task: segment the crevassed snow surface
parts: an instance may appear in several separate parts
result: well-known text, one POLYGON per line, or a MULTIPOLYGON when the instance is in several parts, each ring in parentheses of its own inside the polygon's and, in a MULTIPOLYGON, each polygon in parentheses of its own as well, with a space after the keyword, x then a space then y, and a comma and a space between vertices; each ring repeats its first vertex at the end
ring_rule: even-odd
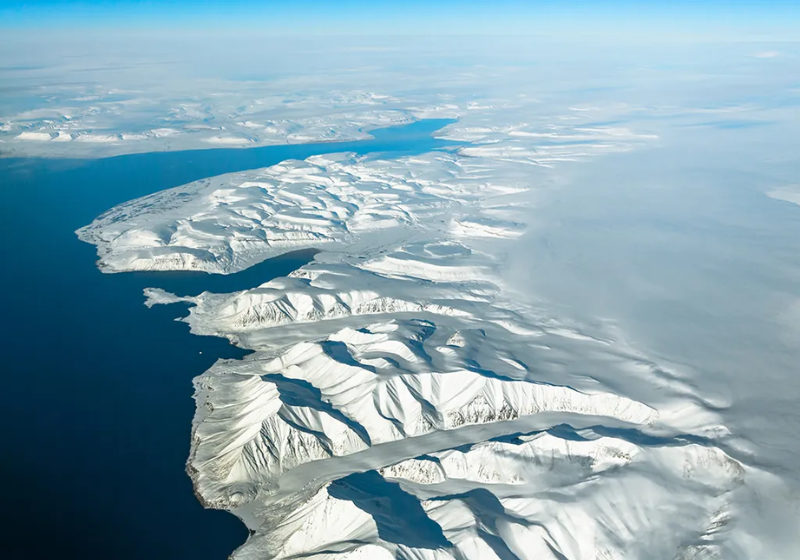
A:
POLYGON ((146 290, 148 306, 183 301, 193 304, 186 320, 195 334, 221 336, 254 352, 242 360, 221 361, 195 380, 196 411, 188 469, 203 505, 234 512, 252 532, 234 558, 472 559, 595 558, 763 558, 770 546, 736 524, 774 475, 746 461, 748 455, 723 422, 718 404, 704 400, 680 369, 631 345, 615 325, 571 319, 516 288, 503 273, 513 241, 537 226, 530 221, 540 193, 552 187, 551 168, 563 160, 576 161, 646 145, 653 136, 604 129, 578 131, 589 139, 604 139, 595 146, 578 144, 545 154, 534 148, 541 137, 520 127, 470 131, 454 124, 448 137, 466 140, 494 136, 457 153, 431 153, 394 159, 368 159, 348 153, 290 161, 264 169, 212 177, 117 206, 77 232, 81 239, 97 245, 102 270, 197 270, 230 273, 288 251, 315 246, 324 252, 294 273, 239 292, 180 297, 155 289, 146 290))

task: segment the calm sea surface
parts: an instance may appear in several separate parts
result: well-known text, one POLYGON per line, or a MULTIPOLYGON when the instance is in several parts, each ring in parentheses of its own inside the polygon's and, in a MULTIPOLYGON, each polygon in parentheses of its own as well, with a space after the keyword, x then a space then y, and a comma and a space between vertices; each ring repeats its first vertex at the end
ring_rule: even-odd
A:
POLYGON ((80 242, 73 232, 115 204, 209 176, 272 165, 281 161, 332 152, 415 154, 452 145, 432 138, 429 134, 452 121, 432 120, 373 132, 375 139, 359 142, 139 154, 96 160, 0 159, 0 233, 5 251, 0 269, 0 343, 2 350, 3 453, 0 469, 4 486, 3 558, 161 558, 222 559, 247 538, 244 526, 230 514, 204 510, 195 499, 185 468, 194 409, 191 380, 221 358, 243 357, 244 352, 217 338, 190 336, 187 325, 173 320, 180 309, 175 306, 144 307, 142 291, 144 287, 160 287, 183 294, 244 289, 288 273, 314 258, 311 250, 270 260, 235 275, 223 276, 194 273, 101 274, 95 267, 95 247, 80 242))

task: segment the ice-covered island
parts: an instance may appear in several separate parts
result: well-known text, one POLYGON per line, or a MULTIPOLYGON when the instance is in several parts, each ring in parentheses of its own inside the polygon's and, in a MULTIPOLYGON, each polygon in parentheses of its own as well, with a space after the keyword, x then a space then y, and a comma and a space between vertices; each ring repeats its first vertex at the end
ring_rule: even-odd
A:
POLYGON ((749 535, 732 530, 752 469, 732 456, 728 434, 712 406, 672 367, 635 349, 610 326, 588 325, 559 316, 521 290, 504 271, 510 252, 522 250, 515 241, 530 227, 538 191, 549 187, 553 165, 631 148, 653 138, 605 126, 572 131, 581 141, 536 146, 544 134, 521 126, 488 128, 458 123, 443 134, 476 142, 458 153, 435 152, 392 159, 368 159, 345 153, 286 162, 267 168, 209 178, 119 205, 77 232, 81 239, 97 246, 103 271, 186 270, 232 273, 279 254, 305 247, 322 249, 314 261, 289 275, 240 292, 180 297, 155 289, 146 290, 148 306, 186 300, 193 304, 185 320, 196 334, 220 336, 255 352, 241 361, 221 361, 195 380, 196 411, 188 470, 204 506, 231 511, 247 525, 252 535, 232 556, 239 559, 545 559, 719 558, 746 555, 749 535))

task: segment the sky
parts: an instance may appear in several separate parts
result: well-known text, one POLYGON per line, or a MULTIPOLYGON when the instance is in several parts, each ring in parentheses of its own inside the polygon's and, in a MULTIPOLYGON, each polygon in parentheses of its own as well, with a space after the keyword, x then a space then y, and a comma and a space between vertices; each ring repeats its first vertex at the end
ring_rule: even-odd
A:
POLYGON ((164 1, 118 0, 41 0, 36 2, 13 0, 0 1, 0 27, 7 29, 66 28, 200 29, 217 28, 249 29, 289 34, 388 33, 413 34, 506 33, 525 34, 569 31, 587 33, 653 31, 664 33, 717 34, 733 33, 750 38, 793 39, 800 24, 800 3, 783 0, 764 0, 639 2, 630 0, 561 2, 528 0, 463 1, 449 0, 422 1, 415 0, 371 2, 362 0, 301 0, 289 1, 267 0, 168 0, 164 1))

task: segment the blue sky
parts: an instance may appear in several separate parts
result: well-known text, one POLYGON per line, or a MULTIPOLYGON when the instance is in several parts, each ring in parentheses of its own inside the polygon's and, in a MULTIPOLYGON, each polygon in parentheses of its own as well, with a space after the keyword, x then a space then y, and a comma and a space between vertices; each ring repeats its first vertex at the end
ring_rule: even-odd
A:
POLYGON ((291 33, 350 32, 452 33, 456 32, 523 33, 556 28, 596 30, 600 29, 653 27, 661 29, 722 30, 747 30, 768 33, 772 30, 783 30, 791 39, 791 32, 800 29, 800 1, 773 0, 691 1, 682 0, 655 2, 623 0, 609 1, 579 1, 495 0, 491 1, 447 0, 398 0, 376 1, 350 0, 329 1, 317 0, 161 0, 40 0, 34 1, 0 0, 0 28, 56 27, 65 28, 202 28, 215 27, 259 29, 291 33))

